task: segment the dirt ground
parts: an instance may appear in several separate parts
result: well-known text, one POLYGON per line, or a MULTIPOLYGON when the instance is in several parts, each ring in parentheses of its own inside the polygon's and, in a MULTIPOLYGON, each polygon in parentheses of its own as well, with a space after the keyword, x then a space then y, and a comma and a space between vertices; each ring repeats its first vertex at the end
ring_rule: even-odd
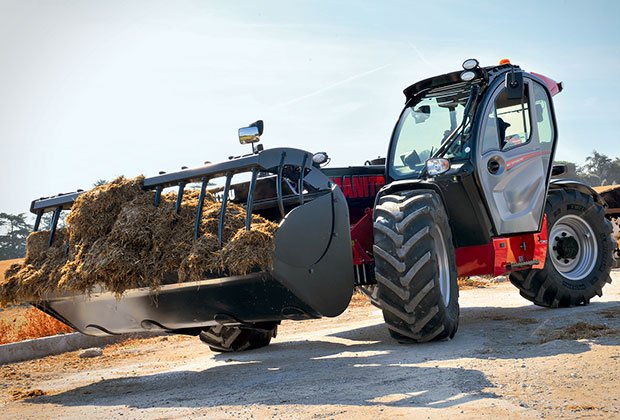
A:
POLYGON ((105 348, 103 357, 81 360, 75 352, 43 359, 0 367, 0 404, 3 418, 20 418, 40 416, 71 418, 197 418, 388 418, 496 418, 500 416, 511 418, 620 418, 617 387, 620 361, 620 271, 614 271, 614 282, 604 289, 605 296, 585 307, 551 310, 536 307, 523 300, 510 284, 504 283, 488 288, 461 291, 461 325, 455 340, 421 345, 401 346, 389 338, 379 310, 371 306, 354 306, 338 318, 283 324, 278 336, 268 348, 237 354, 214 354, 196 338, 172 336, 133 341, 105 348))

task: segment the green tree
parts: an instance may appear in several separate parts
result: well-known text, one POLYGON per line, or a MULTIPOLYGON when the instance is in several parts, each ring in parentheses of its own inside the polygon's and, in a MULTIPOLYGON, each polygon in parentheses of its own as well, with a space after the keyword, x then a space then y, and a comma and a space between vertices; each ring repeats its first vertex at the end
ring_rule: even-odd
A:
POLYGON ((575 163, 567 161, 554 161, 554 165, 564 165, 566 168, 566 172, 558 177, 559 178, 569 178, 574 179, 578 177, 577 172, 577 166, 575 163))
POLYGON ((609 184, 620 184, 620 158, 617 157, 612 161, 609 176, 610 176, 610 180, 609 184))
POLYGON ((586 158, 586 161, 584 165, 578 168, 577 175, 587 183, 594 186, 599 185, 610 185, 620 183, 620 159, 616 158, 613 160, 606 155, 593 150, 592 154, 586 158))
POLYGON ((31 227, 26 218, 24 213, 14 215, 6 213, 0 213, 0 260, 9 259, 20 258, 25 255, 26 245, 26 239, 31 231, 31 227))
MULTIPOLYGON (((48 212, 43 214, 40 225, 39 230, 47 230, 51 229, 51 225, 53 217, 53 212, 48 212)), ((64 211, 60 214, 58 222, 57 228, 61 228, 66 226, 66 218, 69 212, 64 211)))

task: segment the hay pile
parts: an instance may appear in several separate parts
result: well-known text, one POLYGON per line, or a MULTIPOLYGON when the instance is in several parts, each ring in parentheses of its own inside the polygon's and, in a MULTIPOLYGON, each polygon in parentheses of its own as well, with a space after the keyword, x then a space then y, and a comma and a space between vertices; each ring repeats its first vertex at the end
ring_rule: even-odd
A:
POLYGON ((220 205, 209 193, 205 199, 200 236, 194 240, 194 225, 199 193, 194 190, 185 190, 180 213, 175 212, 176 193, 163 194, 158 208, 153 205, 154 193, 141 190, 143 177, 131 179, 120 177, 112 182, 95 188, 79 196, 66 220, 66 228, 58 229, 52 246, 48 247, 49 231, 41 231, 31 234, 28 239, 26 256, 23 262, 9 267, 5 274, 5 280, 0 286, 0 306, 40 300, 51 293, 66 292, 90 293, 97 285, 120 296, 126 290, 138 287, 148 287, 155 291, 164 281, 192 281, 210 277, 245 274, 270 268, 273 248, 273 237, 278 225, 257 215, 253 215, 252 230, 245 232, 245 209, 231 202, 227 207, 223 237, 223 248, 219 249, 217 236, 220 205))
POLYGON ((615 241, 620 242, 620 217, 616 217, 611 219, 613 230, 613 236, 615 240, 615 241))

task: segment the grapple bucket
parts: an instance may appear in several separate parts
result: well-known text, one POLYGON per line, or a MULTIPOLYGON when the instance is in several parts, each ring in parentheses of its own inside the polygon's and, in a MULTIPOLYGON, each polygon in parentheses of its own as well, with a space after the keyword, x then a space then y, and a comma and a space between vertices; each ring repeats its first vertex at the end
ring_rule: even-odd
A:
MULTIPOLYGON (((220 193, 222 207, 218 233, 221 241, 225 213, 228 201, 243 197, 248 215, 245 229, 251 229, 251 213, 256 209, 281 215, 280 227, 276 230, 272 269, 247 275, 205 279, 201 281, 164 284, 155 292, 145 288, 127 290, 119 300, 112 293, 100 290, 87 295, 54 295, 34 305, 85 334, 94 335, 116 334, 154 330, 185 332, 219 324, 240 325, 288 319, 303 319, 339 315, 348 306, 352 293, 354 280, 348 208, 341 190, 318 169, 312 166, 312 154, 297 149, 277 148, 220 163, 144 179, 144 189, 155 190, 155 206, 164 188, 176 186, 180 197, 187 183, 201 182, 201 204, 210 178, 225 177, 226 182, 220 193), (251 172, 251 181, 231 186, 232 176, 244 172, 251 172), (232 199, 234 188, 239 191, 232 199)), ((60 211, 69 209, 78 192, 33 201, 31 209, 37 216, 36 228, 44 211, 54 211, 50 238, 52 240, 60 211)), ((202 211, 200 203, 196 212, 198 221, 202 211)), ((195 226, 195 236, 199 235, 199 222, 195 226)))

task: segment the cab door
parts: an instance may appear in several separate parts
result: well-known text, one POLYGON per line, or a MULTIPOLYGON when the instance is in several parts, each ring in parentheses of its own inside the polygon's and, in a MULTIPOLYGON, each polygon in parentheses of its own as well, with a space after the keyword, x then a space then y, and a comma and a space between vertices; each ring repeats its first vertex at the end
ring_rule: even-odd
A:
POLYGON ((507 91, 502 84, 492 92, 482 112, 483 119, 478 136, 478 143, 476 160, 477 174, 483 197, 486 202, 496 233, 500 235, 539 231, 546 198, 553 147, 556 137, 556 133, 550 100, 547 90, 539 83, 526 75, 523 99, 509 99, 507 91))

